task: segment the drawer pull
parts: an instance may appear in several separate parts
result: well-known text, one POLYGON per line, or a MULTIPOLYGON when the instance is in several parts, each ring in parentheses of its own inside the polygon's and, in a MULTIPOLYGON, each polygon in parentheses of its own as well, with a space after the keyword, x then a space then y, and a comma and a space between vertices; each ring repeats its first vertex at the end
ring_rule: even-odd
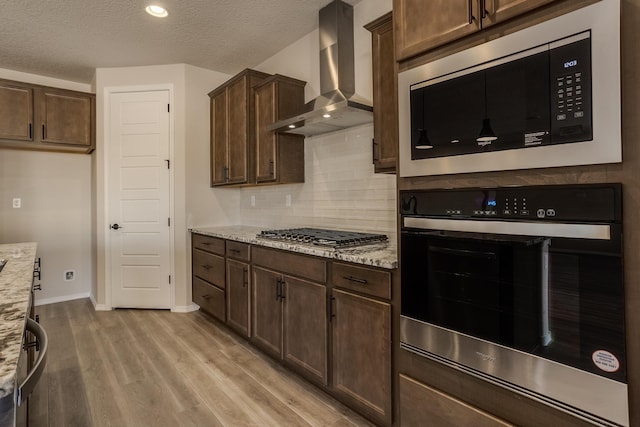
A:
POLYGON ((206 300, 210 299, 211 297, 211 295, 209 294, 204 294, 206 295, 202 295, 202 298, 206 300))
POLYGON ((212 268, 212 266, 210 265, 203 265, 202 268, 205 268, 203 269, 208 270, 212 268))
POLYGON ((208 242, 201 242, 202 245, 206 246, 210 246, 212 244, 208 242))
POLYGON ((363 279, 351 276, 343 276, 343 279, 361 284, 368 284, 368 281, 365 279, 363 279))
POLYGON ((231 248, 230 250, 229 248, 230 252, 236 253, 238 253, 242 252, 238 249, 231 248))

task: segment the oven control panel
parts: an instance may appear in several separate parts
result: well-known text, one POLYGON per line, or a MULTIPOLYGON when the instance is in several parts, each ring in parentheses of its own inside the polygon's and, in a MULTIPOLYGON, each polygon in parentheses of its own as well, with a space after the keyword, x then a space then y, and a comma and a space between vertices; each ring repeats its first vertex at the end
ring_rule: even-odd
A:
POLYGON ((507 187, 467 189, 417 190, 399 192, 401 200, 400 206, 401 214, 407 216, 466 218, 482 220, 487 219, 497 219, 537 221, 604 221, 608 222, 621 220, 621 207, 619 201, 621 197, 621 184, 601 184, 566 185, 507 187))

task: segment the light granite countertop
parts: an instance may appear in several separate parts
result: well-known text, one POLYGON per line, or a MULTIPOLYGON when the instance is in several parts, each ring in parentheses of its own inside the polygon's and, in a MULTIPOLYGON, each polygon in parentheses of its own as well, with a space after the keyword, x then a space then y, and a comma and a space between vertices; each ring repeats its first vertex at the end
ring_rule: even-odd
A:
POLYGON ((30 310, 34 263, 36 255, 37 243, 32 243, 0 244, 0 258, 8 261, 0 273, 0 399, 13 394, 15 385, 18 365, 26 322, 30 310))
POLYGON ((389 269, 394 269, 398 267, 397 254, 397 247, 395 242, 367 245, 359 247, 335 249, 307 244, 268 240, 256 237, 266 227, 244 226, 228 226, 226 227, 196 227, 190 228, 190 232, 236 241, 311 255, 354 263, 389 269))

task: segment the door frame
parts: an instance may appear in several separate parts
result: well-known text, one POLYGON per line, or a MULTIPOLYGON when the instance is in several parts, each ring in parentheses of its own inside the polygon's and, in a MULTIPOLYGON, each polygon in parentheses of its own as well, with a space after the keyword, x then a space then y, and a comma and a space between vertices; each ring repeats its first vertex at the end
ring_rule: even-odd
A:
MULTIPOLYGON (((105 220, 103 226, 108 227, 110 223, 109 219, 110 205, 109 199, 110 191, 110 154, 109 145, 110 141, 111 103, 111 95, 118 93, 128 93, 158 91, 169 91, 169 105, 174 106, 174 84, 156 84, 150 85, 116 86, 104 88, 104 109, 103 113, 104 125, 104 149, 103 164, 104 176, 103 213, 105 220)), ((170 291, 170 308, 172 312, 175 307, 176 280, 175 273, 175 176, 174 148, 175 144, 175 108, 169 110, 169 158, 171 166, 169 170, 169 214, 172 222, 169 232, 170 237, 169 248, 170 257, 169 264, 169 271, 171 276, 170 291)), ((105 231, 104 238, 104 264, 105 302, 104 309, 113 310, 112 301, 111 253, 111 234, 105 231)))

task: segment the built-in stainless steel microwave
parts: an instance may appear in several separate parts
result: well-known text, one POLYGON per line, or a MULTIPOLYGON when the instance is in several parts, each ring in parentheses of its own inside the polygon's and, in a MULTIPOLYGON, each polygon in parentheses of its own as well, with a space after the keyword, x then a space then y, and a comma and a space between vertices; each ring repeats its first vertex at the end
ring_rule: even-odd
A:
POLYGON ((399 116, 400 176, 414 176, 621 162, 620 91, 620 0, 604 0, 595 4, 399 74, 399 116))

